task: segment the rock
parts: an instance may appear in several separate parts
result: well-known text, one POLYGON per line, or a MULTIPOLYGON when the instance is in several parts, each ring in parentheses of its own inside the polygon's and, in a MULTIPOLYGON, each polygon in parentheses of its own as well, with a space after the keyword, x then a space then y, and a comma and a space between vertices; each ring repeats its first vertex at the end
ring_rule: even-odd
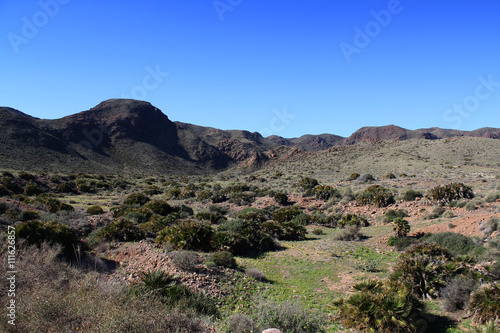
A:
POLYGON ((284 333, 281 330, 272 328, 271 329, 267 329, 262 332, 263 333, 284 333))

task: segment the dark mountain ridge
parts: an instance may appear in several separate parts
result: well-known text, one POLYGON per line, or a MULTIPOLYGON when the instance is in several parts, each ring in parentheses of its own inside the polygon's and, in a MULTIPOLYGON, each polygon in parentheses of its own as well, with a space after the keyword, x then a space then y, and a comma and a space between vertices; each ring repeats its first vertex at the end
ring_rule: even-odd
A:
POLYGON ((305 151, 321 151, 340 145, 351 145, 363 142, 396 141, 421 138, 433 140, 457 136, 470 136, 500 139, 500 128, 484 128, 469 132, 436 128, 409 130, 392 125, 379 127, 363 127, 347 138, 331 134, 307 135, 290 139, 274 136, 264 138, 259 133, 240 130, 224 130, 171 121, 162 111, 147 102, 123 99, 113 99, 102 102, 92 109, 54 120, 38 119, 9 107, 0 107, 0 125, 3 129, 0 135, 0 169, 43 169, 63 172, 86 171, 110 173, 115 172, 152 173, 206 173, 221 170, 240 164, 257 167, 266 163, 269 159, 268 151, 284 146, 305 151))

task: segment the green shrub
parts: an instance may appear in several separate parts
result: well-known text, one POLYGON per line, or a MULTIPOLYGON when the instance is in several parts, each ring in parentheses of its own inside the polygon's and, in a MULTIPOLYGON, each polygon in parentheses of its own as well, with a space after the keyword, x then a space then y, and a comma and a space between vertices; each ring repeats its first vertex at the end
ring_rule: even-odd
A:
POLYGON ((404 211, 400 209, 396 210, 390 209, 385 213, 383 221, 387 223, 392 222, 397 218, 401 218, 408 217, 408 214, 404 211))
POLYGON ((392 277, 407 283, 412 286, 412 293, 418 297, 429 298, 436 297, 440 289, 446 285, 446 280, 453 275, 452 255, 446 249, 436 244, 423 242, 410 247, 400 254, 397 260, 392 277))
POLYGON ((290 206, 292 207, 287 207, 281 208, 275 211, 272 216, 272 219, 276 221, 281 223, 290 221, 294 218, 300 214, 302 214, 302 212, 299 207, 295 206, 290 206))
POLYGON ((19 218, 21 221, 25 221, 34 220, 38 219, 40 215, 39 212, 30 210, 25 210, 27 211, 21 211, 20 215, 19 213, 19 218))
POLYGON ((394 234, 396 238, 405 238, 409 234, 410 230, 411 229, 409 224, 406 220, 401 217, 399 217, 394 220, 393 225, 394 223, 393 230, 394 234))
POLYGON ((312 189, 312 193, 317 199, 321 199, 322 200, 327 201, 332 198, 340 198, 341 196, 340 192, 336 189, 330 186, 321 185, 317 185, 312 189))
POLYGON ((0 197, 9 196, 13 194, 11 190, 10 190, 6 187, 4 185, 0 185, 0 197))
POLYGON ((28 196, 35 196, 40 194, 44 192, 43 190, 34 183, 31 182, 27 184, 26 185, 24 188, 24 194, 28 196))
POLYGON ((362 240, 365 236, 359 232, 359 227, 351 225, 352 226, 347 226, 347 228, 338 232, 335 236, 334 240, 345 241, 357 241, 362 240))
POLYGON ((145 188, 143 192, 144 192, 145 195, 150 196, 161 194, 163 193, 163 189, 162 191, 158 186, 154 185, 150 185, 145 188))
POLYGON ((398 237, 391 236, 389 239, 387 244, 390 246, 395 246, 396 250, 401 251, 416 243, 416 241, 414 238, 408 237, 396 238, 398 237))
POLYGON ((306 228, 293 222, 294 221, 289 221, 291 222, 284 222, 281 224, 282 230, 282 235, 277 239, 283 240, 296 241, 300 240, 304 240, 306 237, 307 232, 306 228))
POLYGON ((209 212, 198 212, 195 217, 198 219, 203 220, 209 221, 212 224, 219 224, 224 222, 228 219, 223 216, 217 213, 209 212))
POLYGON ((245 220, 229 220, 220 226, 218 230, 214 235, 212 242, 215 249, 228 251, 236 255, 250 255, 275 249, 276 245, 271 235, 265 232, 262 228, 262 224, 253 221, 245 220))
POLYGON ((455 255, 463 255, 480 254, 483 248, 480 246, 475 244, 472 238, 466 236, 458 233, 448 232, 443 232, 445 233, 425 234, 421 239, 422 242, 434 243, 444 248, 451 253, 455 255))
POLYGON ((484 285, 474 292, 471 296, 468 306, 469 311, 472 313, 474 322, 484 324, 490 321, 498 321, 500 317, 500 288, 498 284, 493 284, 489 285, 484 285))
POLYGON ((319 185, 318 181, 316 179, 308 177, 304 177, 298 182, 297 186, 301 191, 305 192, 309 190, 312 190, 315 186, 319 185))
POLYGON ((430 190, 426 197, 433 201, 444 202, 449 203, 450 201, 462 199, 470 199, 474 198, 474 194, 471 188, 462 183, 452 183, 450 184, 437 186, 430 190))
POLYGON ((375 205, 379 207, 385 207, 391 204, 395 203, 393 195, 389 190, 379 185, 372 185, 359 195, 357 196, 356 200, 359 205, 375 205))
POLYGON ((396 177, 393 173, 389 173, 385 175, 384 178, 387 179, 395 179, 396 177))
POLYGON ((230 316, 228 322, 228 327, 230 331, 230 332, 247 333, 252 333, 256 332, 257 329, 252 319, 248 316, 244 314, 240 313, 230 316))
POLYGON ((8 208, 8 205, 4 202, 0 202, 0 214, 2 214, 6 212, 8 208))
POLYGON ((211 241, 214 232, 212 228, 209 224, 190 219, 185 219, 178 222, 178 224, 168 227, 159 232, 156 241, 160 243, 167 242, 173 245, 175 249, 193 250, 197 250, 209 252, 212 248, 211 241))
POLYGON ((315 228, 317 229, 312 230, 312 234, 315 235, 323 235, 325 234, 323 230, 319 228, 315 228))
POLYGON ((213 192, 211 190, 205 189, 200 191, 196 194, 196 196, 197 200, 202 201, 206 201, 211 200, 213 196, 213 192))
POLYGON ((370 225, 369 224, 368 221, 364 218, 360 216, 353 214, 346 214, 348 215, 344 215, 337 223, 337 227, 343 228, 349 226, 354 226, 358 228, 362 227, 366 227, 370 225))
POLYGON ((288 196, 286 193, 280 192, 278 192, 274 194, 273 198, 279 205, 286 206, 288 203, 288 196))
POLYGON ((87 208, 87 214, 94 215, 99 215, 104 213, 104 211, 102 207, 98 205, 94 205, 87 208))
POLYGON ((403 198, 404 201, 414 201, 418 198, 422 198, 423 196, 424 195, 420 192, 412 189, 409 189, 404 193, 403 198))
POLYGON ((370 174, 361 174, 357 179, 359 182, 364 183, 370 182, 375 180, 374 176, 370 174))
POLYGON ((66 225, 56 221, 45 222, 35 221, 37 220, 20 223, 16 228, 16 234, 19 238, 24 239, 27 245, 35 245, 39 248, 42 243, 47 242, 50 244, 60 244, 62 247, 63 253, 67 255, 74 255, 75 251, 78 247, 78 238, 76 232, 66 225))
POLYGON ((260 210, 256 208, 250 207, 244 209, 237 213, 237 218, 239 219, 257 222, 263 222, 272 218, 272 213, 269 211, 264 210, 260 210))
POLYGON ((26 181, 33 181, 37 178, 35 176, 29 173, 23 171, 21 172, 20 172, 18 176, 22 179, 26 181))
POLYGON ((145 234, 136 224, 131 221, 120 218, 114 221, 108 225, 101 228, 96 231, 96 238, 97 242, 104 241, 110 241, 129 242, 141 240, 145 238, 145 234))
POLYGON ((213 262, 216 266, 220 266, 230 268, 236 268, 237 266, 236 260, 232 254, 230 252, 226 251, 221 251, 212 254, 208 256, 207 261, 208 262, 213 262))
POLYGON ((401 332, 415 332, 419 330, 418 323, 420 318, 424 312, 424 305, 416 298, 412 294, 410 289, 403 283, 396 281, 369 280, 369 281, 359 283, 354 286, 355 293, 346 298, 341 298, 333 303, 339 310, 336 317, 344 326, 364 331, 373 332, 384 332, 388 333, 401 332))
POLYGON ((57 185, 56 190, 57 192, 62 193, 72 193, 76 192, 76 188, 74 184, 72 183, 65 182, 61 182, 61 183, 57 185))
POLYGON ((150 200, 152 201, 148 201, 145 205, 146 208, 148 208, 156 214, 163 216, 166 216, 174 211, 174 210, 166 201, 158 200, 150 200))
POLYGON ((142 193, 133 193, 135 194, 131 194, 124 200, 124 204, 127 205, 137 205, 142 206, 146 204, 146 203, 150 201, 150 198, 144 194, 142 193))

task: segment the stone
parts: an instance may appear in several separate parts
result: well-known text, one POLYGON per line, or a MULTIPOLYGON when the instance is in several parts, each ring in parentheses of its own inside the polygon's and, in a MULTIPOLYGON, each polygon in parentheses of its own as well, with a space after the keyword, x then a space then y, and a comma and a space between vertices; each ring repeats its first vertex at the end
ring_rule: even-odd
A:
POLYGON ((267 329, 262 332, 263 333, 284 333, 281 330, 273 328, 269 329, 267 329))

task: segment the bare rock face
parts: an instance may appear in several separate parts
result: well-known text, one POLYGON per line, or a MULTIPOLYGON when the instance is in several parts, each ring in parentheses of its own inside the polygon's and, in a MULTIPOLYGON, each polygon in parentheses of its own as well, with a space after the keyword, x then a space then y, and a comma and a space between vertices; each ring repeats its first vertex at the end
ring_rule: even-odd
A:
POLYGON ((262 332, 263 333, 284 333, 281 330, 272 328, 271 329, 267 329, 262 332))

